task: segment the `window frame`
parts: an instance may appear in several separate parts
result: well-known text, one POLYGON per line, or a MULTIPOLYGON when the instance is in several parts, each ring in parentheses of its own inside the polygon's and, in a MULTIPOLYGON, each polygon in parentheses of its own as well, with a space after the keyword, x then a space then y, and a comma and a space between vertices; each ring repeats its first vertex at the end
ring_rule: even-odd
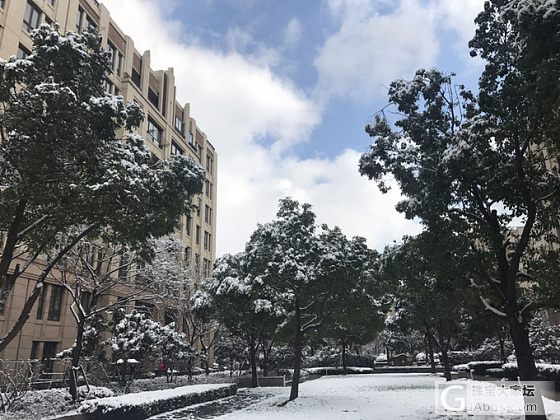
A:
POLYGON ((60 321, 62 311, 64 292, 64 287, 60 285, 56 285, 52 284, 50 290, 51 288, 49 303, 49 307, 47 315, 47 321, 60 321))
POLYGON ((26 6, 23 19, 22 25, 22 29, 29 33, 38 28, 41 23, 42 11, 33 1, 27 0, 26 6))
POLYGON ((148 122, 147 137, 155 144, 161 149, 163 145, 163 128, 160 127, 152 118, 148 116, 148 122), (155 137, 153 133, 151 133, 155 130, 158 134, 157 139, 155 137))

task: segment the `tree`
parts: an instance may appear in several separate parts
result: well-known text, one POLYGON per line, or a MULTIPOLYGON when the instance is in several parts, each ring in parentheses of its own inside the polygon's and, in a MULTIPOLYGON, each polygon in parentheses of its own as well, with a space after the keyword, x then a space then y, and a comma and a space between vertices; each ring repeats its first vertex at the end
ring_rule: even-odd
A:
POLYGON ((264 299, 258 292, 258 284, 255 286, 250 273, 256 269, 250 266, 246 254, 242 252, 234 255, 227 254, 217 260, 211 277, 202 285, 202 289, 194 295, 195 311, 199 318, 206 319, 214 318, 228 330, 231 335, 244 338, 249 354, 253 387, 258 387, 257 357, 258 347, 262 342, 266 332, 272 332, 279 323, 278 319, 270 301, 264 299))
POLYGON ((344 236, 339 228, 331 230, 326 230, 321 239, 338 252, 337 259, 341 264, 336 273, 340 278, 344 287, 338 296, 336 308, 333 309, 325 327, 325 333, 319 335, 328 337, 337 341, 342 347, 342 355, 343 375, 347 370, 347 350, 354 344, 366 344, 372 341, 380 330, 384 327, 385 314, 388 310, 387 303, 382 297, 385 290, 378 279, 379 269, 379 254, 367 248, 364 238, 356 238, 349 240, 344 236))
MULTIPOLYGON (((402 243, 386 249, 383 258, 383 273, 394 285, 394 307, 398 316, 396 322, 406 329, 417 329, 425 332, 430 354, 433 345, 441 353, 446 379, 451 381, 451 367, 448 353, 452 348, 454 341, 460 330, 461 325, 469 316, 476 302, 470 274, 467 268, 470 260, 468 248, 461 249, 461 242, 455 244, 455 236, 445 229, 436 234, 432 231, 426 231, 415 237, 405 237, 402 243)), ((432 353, 430 359, 434 361, 432 353)))
POLYGON ((6 232, 6 241, 0 257, 0 300, 3 305, 17 279, 46 254, 51 256, 42 267, 35 288, 27 299, 17 321, 0 341, 0 352, 16 337, 29 316, 31 308, 39 296, 45 279, 60 260, 82 239, 126 246, 135 251, 145 252, 147 240, 172 232, 180 215, 191 211, 192 196, 202 191, 204 170, 190 158, 175 155, 166 161, 154 161, 142 138, 134 133, 119 138, 115 134, 121 128, 128 132, 139 125, 144 115, 135 103, 124 104, 122 97, 105 94, 101 86, 110 68, 109 58, 96 35, 88 32, 62 34, 44 24, 33 33, 33 53, 24 60, 13 58, 0 62, 0 230, 6 232))
POLYGON ((117 366, 116 370, 120 384, 127 392, 135 377, 142 371, 142 365, 152 362, 162 355, 173 371, 179 362, 187 360, 191 357, 192 349, 186 340, 184 334, 175 332, 174 323, 164 326, 147 317, 144 313, 133 310, 130 314, 125 314, 121 311, 117 312, 113 330, 113 337, 109 340, 117 366))
POLYGON ((154 258, 148 262, 130 252, 128 248, 113 246, 109 244, 100 245, 82 240, 63 257, 55 273, 50 273, 61 285, 65 287, 72 299, 71 310, 77 325, 76 340, 71 348, 61 354, 72 359, 69 381, 70 394, 75 401, 78 397, 77 388, 77 374, 82 368, 84 358, 93 356, 99 344, 101 330, 106 325, 107 313, 137 299, 148 300, 153 304, 180 310, 188 303, 189 293, 185 298, 185 292, 190 290, 191 284, 188 267, 183 264, 183 254, 184 244, 174 237, 157 238, 148 242, 154 258), (125 293, 116 300, 104 299, 108 294, 117 293, 118 286, 127 288, 125 293))
POLYGON ((352 289, 365 268, 367 260, 371 255, 368 251, 363 239, 358 238, 348 241, 337 228, 331 231, 324 225, 321 233, 317 233, 314 214, 309 204, 302 205, 290 198, 281 199, 276 220, 263 225, 259 225, 247 245, 245 250, 250 266, 255 268, 251 277, 253 284, 264 303, 274 309, 274 313, 282 318, 282 322, 276 332, 293 346, 294 354, 294 371, 289 401, 298 398, 299 383, 304 343, 307 336, 321 327, 337 310, 342 297, 352 289))
POLYGON ((411 82, 399 80, 392 83, 389 90, 389 102, 397 107, 401 118, 393 124, 400 132, 393 132, 387 118, 379 114, 366 130, 376 141, 360 160, 360 173, 377 181, 384 192, 388 189, 387 176, 392 175, 406 199, 396 207, 409 218, 420 217, 428 229, 443 221, 477 253, 478 261, 473 271, 492 293, 483 299, 489 311, 507 321, 516 352, 520 377, 524 380, 537 380, 537 373, 530 346, 527 327, 532 311, 559 297, 545 292, 552 289, 549 283, 558 284, 557 276, 545 277, 540 271, 530 272, 533 251, 547 262, 557 256, 557 237, 560 182, 556 169, 558 153, 556 130, 558 126, 557 108, 548 106, 558 99, 556 82, 552 96, 546 89, 552 77, 551 65, 558 62, 560 17, 554 2, 497 0, 486 2, 476 21, 478 28, 470 47, 487 62, 479 84, 480 90, 477 96, 452 82, 452 78, 437 71, 419 70, 411 82), (522 225, 512 233, 512 224, 522 225))

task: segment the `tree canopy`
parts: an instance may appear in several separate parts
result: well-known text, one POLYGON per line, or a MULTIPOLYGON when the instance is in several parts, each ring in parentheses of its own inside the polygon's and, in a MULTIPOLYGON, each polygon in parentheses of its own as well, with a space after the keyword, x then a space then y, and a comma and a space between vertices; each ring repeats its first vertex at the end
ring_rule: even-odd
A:
POLYGON ((0 259, 0 290, 3 304, 15 281, 43 254, 51 254, 39 278, 36 290, 31 294, 16 325, 0 343, 0 351, 14 337, 25 321, 47 275, 66 253, 83 238, 126 246, 141 253, 150 249, 146 244, 149 239, 173 232, 180 215, 191 211, 193 195, 201 193, 205 174, 203 168, 185 156, 174 156, 166 161, 155 160, 140 136, 131 132, 143 119, 142 109, 135 103, 125 103, 122 97, 104 93, 102 85, 110 69, 109 54, 103 50, 98 35, 89 32, 60 34, 58 29, 43 25, 32 34, 34 44, 32 53, 25 59, 0 60, 0 230, 8 233, 0 259), (122 128, 124 136, 116 136, 122 128))
POLYGON ((478 253, 478 262, 472 270, 492 293, 494 305, 486 300, 488 310, 507 320, 515 347, 521 379, 536 380, 536 371, 528 340, 527 324, 533 310, 559 297, 550 295, 551 283, 558 285, 558 275, 544 276, 545 269, 531 270, 536 260, 557 261, 560 194, 560 181, 557 168, 558 87, 556 82, 559 51, 560 15, 556 2, 533 0, 493 0, 487 2, 476 20, 477 32, 470 44, 472 55, 480 55, 486 62, 476 95, 454 83, 452 77, 435 70, 419 70, 411 81, 396 80, 389 87, 389 103, 396 108, 399 118, 392 123, 382 111, 365 129, 375 140, 369 151, 361 156, 359 169, 361 174, 377 181, 383 192, 389 188, 389 179, 395 179, 405 198, 396 208, 410 218, 419 217, 428 229, 443 223, 478 253))

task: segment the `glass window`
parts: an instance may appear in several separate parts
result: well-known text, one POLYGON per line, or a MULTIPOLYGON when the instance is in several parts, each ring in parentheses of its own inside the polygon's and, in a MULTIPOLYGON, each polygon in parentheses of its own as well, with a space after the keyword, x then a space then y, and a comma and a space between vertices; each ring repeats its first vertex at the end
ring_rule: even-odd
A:
POLYGON ((162 138, 163 130, 150 118, 148 118, 148 128, 147 135, 150 140, 156 144, 161 148, 162 146, 162 138))
POLYGON ((186 222, 186 233, 189 237, 191 235, 192 217, 189 215, 187 215, 186 222))
POLYGON ((205 222, 208 224, 212 224, 212 208, 211 208, 207 205, 205 205, 205 222))
POLYGON ((210 199, 212 199, 212 184, 209 180, 205 180, 205 184, 206 188, 205 189, 205 195, 210 199))
POLYGON ((55 285, 51 285, 51 294, 48 314, 47 319, 51 321, 59 321, 61 313, 62 305, 63 294, 64 290, 63 286, 55 285))
POLYGON ((200 226, 197 225, 196 228, 196 235, 195 240, 197 245, 201 244, 200 243, 200 226))
POLYGON ((41 12, 32 2, 28 1, 26 7, 23 23, 22 27, 28 32, 30 32, 35 29, 39 26, 41 16, 41 12))
POLYGON ((37 310, 36 319, 42 319, 43 317, 44 307, 45 297, 47 293, 48 286, 49 285, 44 283, 41 292, 38 302, 37 310))
POLYGON ((205 231, 204 234, 204 249, 208 251, 212 250, 211 249, 211 234, 205 231))
POLYGON ((105 79, 104 82, 104 91, 108 94, 112 94, 113 85, 109 80, 105 79))
POLYGON ((206 171, 210 174, 212 174, 213 170, 213 160, 208 154, 206 157, 206 171))
POLYGON ((78 34, 81 30, 84 17, 85 13, 83 9, 80 7, 79 6, 77 14, 76 27, 76 32, 78 32, 78 34))
POLYGON ((184 124, 180 117, 176 116, 175 117, 174 127, 179 133, 184 134, 184 124))
POLYGON ((184 151, 180 146, 179 147, 175 141, 172 141, 171 148, 171 155, 184 155, 184 151))

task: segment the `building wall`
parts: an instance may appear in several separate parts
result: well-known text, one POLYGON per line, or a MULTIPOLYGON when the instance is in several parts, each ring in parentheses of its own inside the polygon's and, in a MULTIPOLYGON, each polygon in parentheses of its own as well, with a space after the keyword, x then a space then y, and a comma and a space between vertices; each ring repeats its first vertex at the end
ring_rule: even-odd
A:
MULTIPOLYGON (((12 56, 23 57, 33 49, 29 30, 39 24, 58 22, 61 32, 81 30, 92 25, 96 27, 102 39, 102 45, 113 53, 113 73, 108 76, 105 87, 107 92, 122 96, 127 101, 136 101, 144 110, 146 118, 137 132, 144 137, 155 158, 166 159, 173 153, 181 153, 191 157, 208 170, 203 194, 193 200, 200 210, 182 218, 174 234, 185 243, 185 258, 197 266, 202 278, 209 274, 215 259, 218 157, 215 149, 190 113, 190 104, 179 104, 176 98, 174 69, 153 70, 150 65, 150 51, 141 53, 135 49, 132 39, 122 32, 104 5, 95 0, 0 0, 0 58, 7 59, 12 56)), ((37 320, 37 302, 22 332, 0 355, 1 359, 26 359, 33 355, 40 358, 44 347, 52 347, 55 342, 57 352, 70 347, 75 339, 76 325, 70 310, 70 295, 63 291, 60 320, 49 320, 47 316, 57 273, 52 274, 43 303, 43 316, 37 320)), ((34 287, 38 272, 36 268, 24 278, 19 279, 12 290, 0 319, 0 334, 6 334, 19 315, 26 298, 34 287)), ((163 314, 158 314, 158 320, 163 322, 163 314)), ((110 299, 117 300, 118 293, 110 299)))

